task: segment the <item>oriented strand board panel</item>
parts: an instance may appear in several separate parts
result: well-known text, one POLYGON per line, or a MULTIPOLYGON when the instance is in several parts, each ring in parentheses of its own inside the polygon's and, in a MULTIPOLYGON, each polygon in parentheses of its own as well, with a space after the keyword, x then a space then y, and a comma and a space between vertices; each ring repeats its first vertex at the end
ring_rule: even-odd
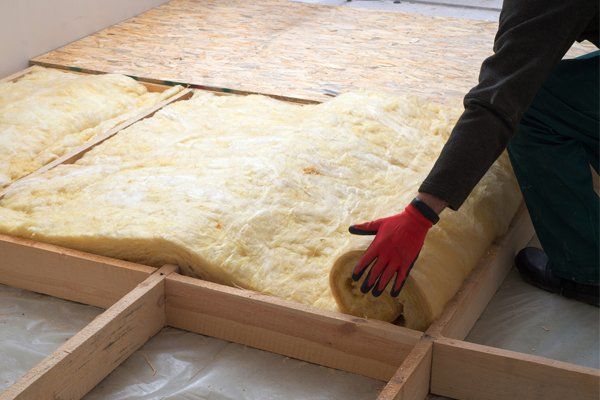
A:
POLYGON ((481 61, 491 53, 497 23, 447 18, 434 18, 421 15, 371 11, 298 3, 282 0, 247 1, 243 0, 218 1, 173 0, 167 4, 34 59, 35 63, 75 67, 87 70, 122 73, 139 77, 190 83, 215 89, 279 95, 285 97, 318 101, 327 100, 329 91, 346 92, 360 88, 380 88, 430 97, 442 101, 457 102, 476 83, 481 61))

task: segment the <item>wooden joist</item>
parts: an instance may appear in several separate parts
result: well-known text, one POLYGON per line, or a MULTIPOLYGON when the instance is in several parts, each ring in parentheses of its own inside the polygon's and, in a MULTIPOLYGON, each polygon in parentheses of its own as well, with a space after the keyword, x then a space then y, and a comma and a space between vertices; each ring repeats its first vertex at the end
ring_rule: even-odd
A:
POLYGON ((17 80, 25 75, 29 73, 35 68, 37 68, 35 66, 31 66, 27 68, 10 75, 0 79, 0 83, 5 82, 12 82, 17 80))
POLYGON ((322 310, 249 291, 224 286, 184 276, 173 274, 167 280, 167 324, 174 327, 242 344, 299 359, 381 380, 389 379, 420 338, 422 333, 379 321, 365 319, 322 310))
POLYGON ((4 235, 0 235, 0 284, 6 285, 45 294, 64 299, 104 308, 111 306, 154 272, 155 268, 90 254, 57 246, 4 235))
MULTIPOLYGON (((177 101, 190 98, 193 92, 189 89, 183 89, 174 95, 148 108, 141 110, 130 118, 108 130, 94 137, 88 141, 24 177, 30 177, 39 175, 62 164, 70 164, 82 157, 85 153, 113 136, 122 130, 132 125, 137 122, 152 116, 159 110, 169 104, 177 101)), ((8 190, 8 188, 0 192, 0 199, 8 190)))
MULTIPOLYGON (((177 101, 188 99, 192 96, 193 92, 191 89, 174 90, 168 86, 146 82, 140 82, 146 87, 149 92, 165 92, 172 89, 173 93, 167 93, 168 97, 156 104, 136 111, 128 118, 124 121, 95 136, 86 142, 69 151, 65 154, 46 164, 34 171, 12 182, 4 187, 0 187, 0 200, 11 190, 11 186, 20 180, 29 178, 43 173, 54 168, 59 165, 73 163, 83 156, 88 151, 130 126, 137 122, 152 116, 159 110, 167 105, 177 101)), ((33 66, 2 79, 0 82, 15 82, 30 72, 34 68, 33 66)), ((79 72, 69 72, 72 73, 83 74, 79 72)))
POLYGON ((471 400, 533 399, 556 400, 597 400, 600 392, 600 370, 593 369, 536 356, 451 339, 441 338, 434 342, 431 387, 432 393, 458 399, 471 400))
POLYGON ((422 338, 415 346, 381 392, 378 400, 421 400, 426 398, 429 393, 433 343, 429 336, 422 338))

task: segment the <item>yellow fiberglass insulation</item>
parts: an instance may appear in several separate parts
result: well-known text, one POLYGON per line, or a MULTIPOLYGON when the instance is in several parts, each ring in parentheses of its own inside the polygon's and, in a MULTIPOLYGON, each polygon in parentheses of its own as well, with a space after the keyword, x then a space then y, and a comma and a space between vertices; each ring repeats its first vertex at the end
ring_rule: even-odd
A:
POLYGON ((14 82, 0 82, 0 188, 52 161, 96 135, 118 124, 142 109, 150 106, 171 95, 181 87, 171 89, 163 93, 149 93, 145 86, 126 76, 113 74, 101 75, 87 75, 71 73, 34 66, 31 71, 14 82))
MULTIPOLYGON (((185 273, 228 285, 235 285, 330 310, 338 309, 371 318, 393 320, 384 296, 377 301, 359 294, 347 281, 347 273, 338 278, 346 295, 332 294, 328 276, 337 258, 352 249, 365 248, 371 238, 349 236, 348 225, 397 213, 411 200, 445 142, 460 111, 418 99, 387 94, 347 93, 320 105, 295 105, 260 96, 218 96, 196 93, 191 100, 174 103, 92 150, 74 164, 60 166, 44 174, 17 182, 0 203, 0 232, 157 266, 167 263, 178 263, 185 273)), ((486 175, 459 212, 445 212, 441 222, 431 230, 422 253, 398 301, 407 326, 422 329, 437 315, 494 239, 505 232, 520 202, 520 194, 505 154, 486 175)))

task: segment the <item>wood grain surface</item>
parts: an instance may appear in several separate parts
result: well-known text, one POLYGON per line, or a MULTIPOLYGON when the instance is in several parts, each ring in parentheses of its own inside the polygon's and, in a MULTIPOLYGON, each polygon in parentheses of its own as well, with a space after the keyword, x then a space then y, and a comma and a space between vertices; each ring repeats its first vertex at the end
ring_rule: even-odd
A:
MULTIPOLYGON (((205 89, 277 95, 281 97, 324 102, 331 94, 364 88, 413 93, 445 102, 458 102, 476 82, 480 64, 491 52, 497 23, 399 13, 359 10, 348 8, 296 3, 285 0, 265 0, 258 2, 237 0, 217 1, 173 0, 167 4, 34 59, 35 64, 78 68, 88 71, 105 71, 158 80, 193 84, 205 89)), ((574 55, 584 52, 580 45, 574 55)))
POLYGON ((156 270, 151 267, 65 248, 49 244, 4 235, 0 235, 0 284, 45 294, 63 299, 104 308, 110 307, 156 270))
POLYGON ((329 367, 381 380, 389 380, 420 338, 423 333, 375 320, 370 320, 323 310, 246 290, 229 287, 177 274, 171 274, 166 281, 167 324, 173 327, 237 343, 329 367))
POLYGON ((379 395, 378 400, 425 400, 429 394, 431 370, 433 341, 431 337, 424 336, 415 346, 388 382, 379 395))
POLYGON ((431 375, 431 393, 452 398, 467 400, 543 399, 548 400, 597 400, 600 392, 600 370, 521 353, 451 339, 441 338, 435 340, 434 345, 431 375))

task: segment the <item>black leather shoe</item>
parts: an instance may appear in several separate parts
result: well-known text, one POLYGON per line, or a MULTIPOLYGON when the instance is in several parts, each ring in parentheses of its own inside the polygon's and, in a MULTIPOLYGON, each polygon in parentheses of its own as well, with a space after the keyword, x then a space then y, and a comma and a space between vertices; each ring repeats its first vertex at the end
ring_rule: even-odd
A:
POLYGON ((600 293, 599 286, 582 284, 572 281, 560 278, 552 273, 548 257, 543 250, 532 247, 527 247, 520 251, 515 258, 515 264, 520 274, 525 281, 541 289, 583 302, 594 305, 598 307, 600 303, 600 293))

